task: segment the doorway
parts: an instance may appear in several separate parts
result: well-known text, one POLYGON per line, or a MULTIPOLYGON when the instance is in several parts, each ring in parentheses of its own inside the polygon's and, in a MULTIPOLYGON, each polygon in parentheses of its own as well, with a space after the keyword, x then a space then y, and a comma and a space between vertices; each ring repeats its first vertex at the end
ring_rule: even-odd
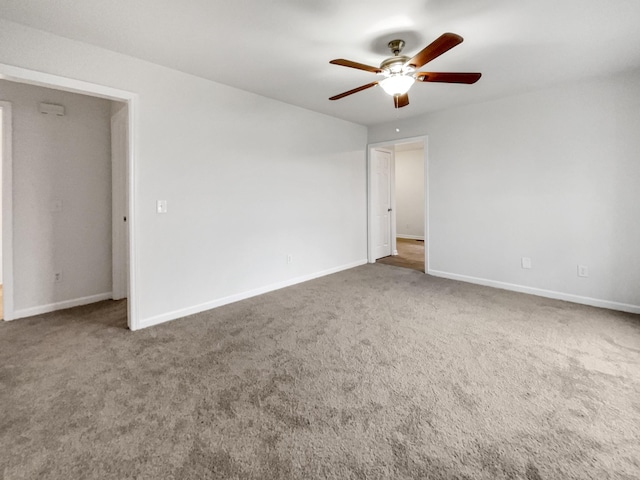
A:
POLYGON ((369 145, 368 179, 369 185, 368 207, 369 211, 368 250, 370 263, 379 263, 428 272, 428 197, 427 193, 428 169, 427 136, 402 139, 369 145), (383 159, 387 154, 390 158, 388 179, 380 173, 386 163, 383 159), (389 218, 383 218, 383 204, 388 191, 389 218), (389 249, 385 248, 385 232, 389 232, 389 249))
MULTIPOLYGON (((115 298, 128 298, 127 307, 127 325, 132 330, 139 328, 138 324, 135 294, 135 264, 132 229, 134 224, 133 211, 134 189, 135 183, 132 178, 134 170, 136 137, 135 120, 137 108, 137 95, 130 93, 98 85, 0 64, 0 79, 8 80, 17 84, 27 84, 109 100, 125 108, 118 109, 121 138, 121 150, 126 158, 118 174, 123 181, 116 185, 115 180, 110 188, 113 188, 113 199, 119 198, 119 206, 113 205, 114 236, 124 236, 129 243, 121 249, 122 253, 113 257, 114 262, 118 261, 126 266, 119 268, 120 286, 114 285, 115 298), (116 211, 120 220, 120 231, 116 233, 116 211)), ((11 227, 13 211, 10 192, 12 185, 11 175, 6 175, 7 171, 11 174, 12 162, 7 153, 11 154, 11 134, 6 112, 12 105, 8 102, 0 102, 2 106, 3 119, 3 140, 9 138, 9 144, 3 141, 2 216, 3 230, 2 255, 4 320, 10 320, 42 312, 30 311, 44 309, 48 311, 74 306, 71 300, 68 305, 46 305, 16 312, 13 306, 12 260, 13 256, 11 227)), ((80 304, 89 303, 90 297, 83 297, 80 304)), ((96 300, 104 295, 95 295, 96 300)))

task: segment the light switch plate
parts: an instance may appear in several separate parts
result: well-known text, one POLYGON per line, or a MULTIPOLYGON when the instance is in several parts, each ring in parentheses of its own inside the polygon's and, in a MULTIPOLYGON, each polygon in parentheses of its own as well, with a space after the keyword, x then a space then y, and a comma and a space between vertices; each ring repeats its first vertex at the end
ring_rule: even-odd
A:
POLYGON ((532 267, 532 263, 531 258, 527 257, 522 257, 521 263, 523 269, 531 269, 532 267))
POLYGON ((158 214, 162 214, 167 213, 167 200, 157 200, 157 208, 156 210, 158 214))

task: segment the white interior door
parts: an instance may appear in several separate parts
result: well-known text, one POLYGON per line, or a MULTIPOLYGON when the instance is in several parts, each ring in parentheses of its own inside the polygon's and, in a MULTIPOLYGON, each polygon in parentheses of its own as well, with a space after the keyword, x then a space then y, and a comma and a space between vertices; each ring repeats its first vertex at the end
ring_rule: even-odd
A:
POLYGON ((391 153, 387 151, 374 149, 371 163, 372 173, 372 183, 373 235, 373 245, 374 259, 385 257, 391 255, 391 224, 390 220, 391 206, 390 183, 391 153))
POLYGON ((128 139, 128 109, 125 103, 114 108, 111 120, 112 185, 112 222, 113 287, 113 299, 119 299, 128 298, 129 261, 128 248, 129 243, 127 223, 128 217, 128 177, 127 173, 129 164, 128 139))
POLYGON ((2 120, 0 148, 1 152, 0 157, 1 162, 0 166, 2 171, 0 192, 2 197, 0 204, 2 211, 0 216, 2 233, 1 232, 2 266, 2 316, 3 320, 14 320, 13 296, 13 206, 12 141, 12 112, 11 103, 6 101, 0 101, 0 114, 2 120))

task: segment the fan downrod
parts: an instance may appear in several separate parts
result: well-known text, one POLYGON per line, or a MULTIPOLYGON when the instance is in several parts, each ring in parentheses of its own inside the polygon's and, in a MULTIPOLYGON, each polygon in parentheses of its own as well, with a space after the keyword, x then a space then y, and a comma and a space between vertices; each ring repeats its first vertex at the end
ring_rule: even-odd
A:
POLYGON ((402 50, 404 48, 405 44, 404 40, 400 39, 394 39, 396 40, 391 40, 388 44, 388 48, 391 48, 390 49, 395 56, 398 56, 402 50))

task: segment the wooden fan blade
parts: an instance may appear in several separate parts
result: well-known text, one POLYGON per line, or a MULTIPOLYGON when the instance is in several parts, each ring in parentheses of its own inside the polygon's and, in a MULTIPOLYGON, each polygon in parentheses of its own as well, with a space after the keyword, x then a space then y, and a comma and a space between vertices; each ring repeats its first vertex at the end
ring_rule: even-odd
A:
POLYGON ((361 70, 368 71, 374 73, 379 73, 381 72, 380 68, 371 66, 348 60, 344 59, 336 59, 329 62, 331 64, 344 66, 361 70))
POLYGON ((457 45, 463 42, 463 38, 457 34, 449 33, 445 33, 417 54, 410 60, 406 64, 418 68, 428 63, 457 45))
POLYGON ((378 82, 373 82, 356 88, 352 90, 345 92, 342 93, 329 98, 329 100, 337 100, 347 96, 361 91, 372 87, 378 84, 378 82))
POLYGON ((394 98, 394 107, 397 108, 401 108, 407 106, 409 103, 408 93, 405 93, 405 94, 392 97, 394 98))
POLYGON ((419 72, 415 74, 416 81, 427 82, 458 83, 467 84, 472 84, 478 81, 482 74, 480 73, 465 73, 433 72, 419 72))

